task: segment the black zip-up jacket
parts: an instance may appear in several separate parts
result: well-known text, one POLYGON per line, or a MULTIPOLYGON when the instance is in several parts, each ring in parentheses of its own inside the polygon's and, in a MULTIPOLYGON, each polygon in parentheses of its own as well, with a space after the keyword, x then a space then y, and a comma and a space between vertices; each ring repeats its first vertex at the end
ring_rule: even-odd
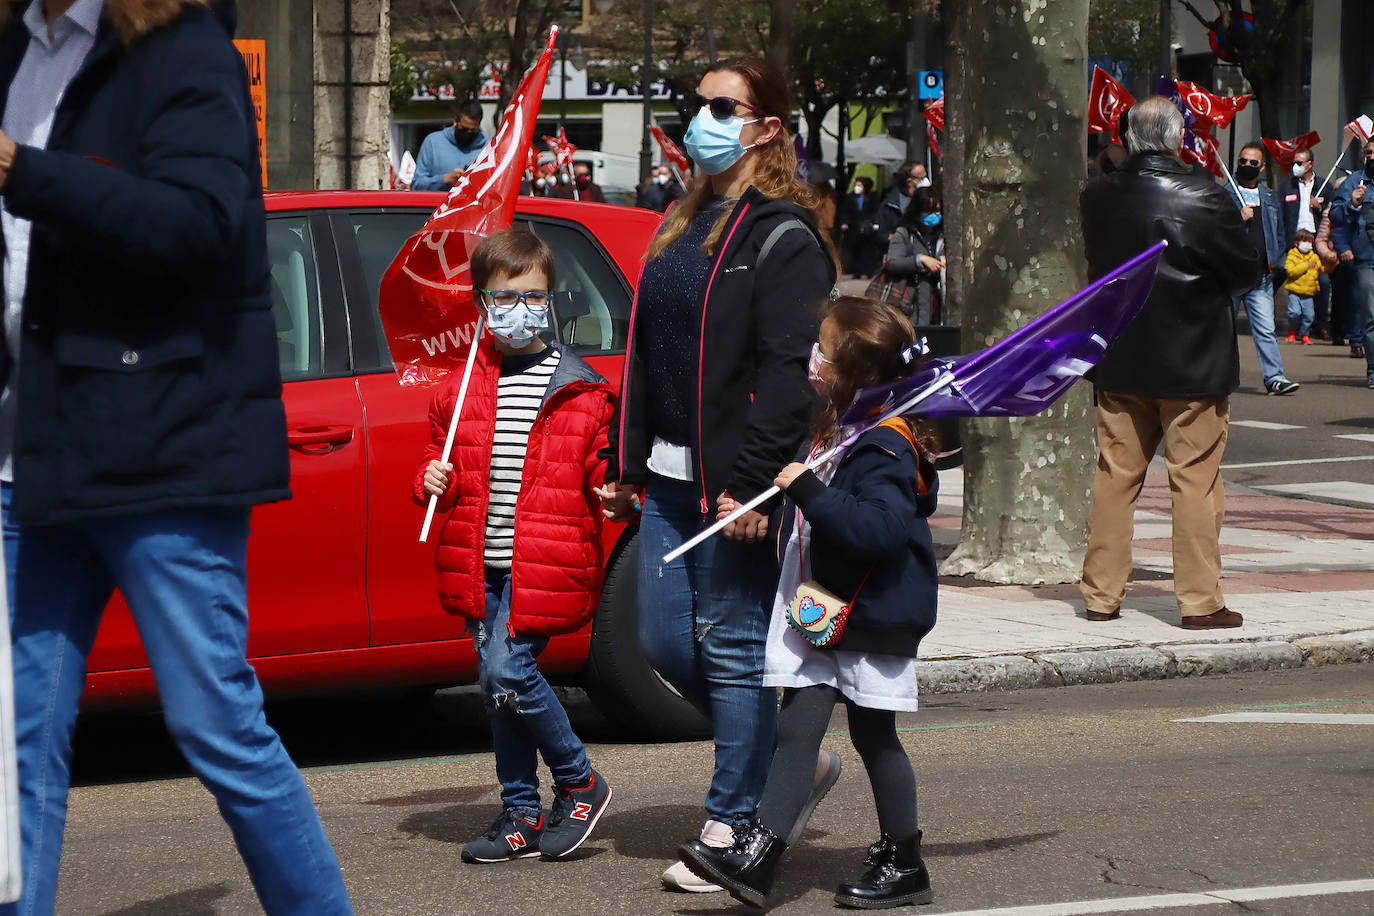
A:
POLYGON ((1121 169, 1088 183, 1080 198, 1085 251, 1091 279, 1097 279, 1160 240, 1167 241, 1151 293, 1141 310, 1097 365, 1092 381, 1099 389, 1156 398, 1189 400, 1227 396, 1239 386, 1239 359, 1232 299, 1255 287, 1265 272, 1266 255, 1252 245, 1233 199, 1210 176, 1200 177, 1175 157, 1161 154, 1140 154, 1129 159, 1121 169))
MULTIPOLYGON (((807 360, 818 333, 819 307, 835 285, 836 269, 808 211, 790 201, 769 199, 752 186, 739 200, 726 223, 707 284, 701 316, 700 347, 696 354, 697 408, 690 438, 694 476, 703 515, 714 516, 717 496, 726 492, 744 502, 769 488, 780 469, 791 460, 804 439, 817 401, 807 379, 807 360), (775 235, 773 231, 789 221, 800 221, 803 226, 775 235), (758 256, 771 236, 772 245, 761 265, 758 256)), ((620 400, 611 425, 606 480, 637 486, 646 482, 654 405, 647 400, 649 367, 640 355, 638 311, 652 306, 654 291, 640 286, 632 312, 620 400)))
POLYGON ((795 509, 798 505, 812 527, 807 575, 844 600, 854 599, 840 649, 915 658, 921 640, 935 625, 937 602, 937 575, 932 536, 927 519, 936 509, 938 480, 933 464, 918 457, 908 441, 896 430, 880 427, 865 433, 842 457, 829 486, 808 470, 790 485, 775 542, 780 562, 786 541, 796 524, 795 509), (927 482, 927 492, 918 492, 921 478, 927 482))

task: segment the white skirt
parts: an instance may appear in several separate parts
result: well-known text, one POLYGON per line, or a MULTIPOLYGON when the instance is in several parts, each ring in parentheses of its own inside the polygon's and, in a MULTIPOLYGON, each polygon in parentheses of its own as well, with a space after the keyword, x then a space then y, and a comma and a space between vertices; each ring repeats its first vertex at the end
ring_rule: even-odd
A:
POLYGON ((764 687, 796 688, 823 685, 834 687, 847 699, 862 707, 898 711, 916 711, 918 707, 918 690, 915 659, 901 656, 817 648, 793 630, 786 622, 787 608, 801 582, 800 554, 809 541, 810 526, 803 522, 801 533, 794 526, 785 549, 779 586, 773 605, 766 648, 764 687))

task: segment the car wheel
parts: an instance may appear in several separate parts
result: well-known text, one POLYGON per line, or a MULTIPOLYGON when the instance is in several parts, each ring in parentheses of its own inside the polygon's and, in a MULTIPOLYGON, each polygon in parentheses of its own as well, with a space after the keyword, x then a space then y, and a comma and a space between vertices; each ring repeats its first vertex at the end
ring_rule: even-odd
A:
POLYGON ((709 721, 660 677, 649 664, 641 648, 638 633, 637 587, 639 554, 638 529, 632 527, 625 530, 615 547, 608 565, 600 605, 594 619, 586 676, 586 690, 599 711, 618 726, 635 735, 675 739, 695 739, 709 736, 712 732, 709 721))

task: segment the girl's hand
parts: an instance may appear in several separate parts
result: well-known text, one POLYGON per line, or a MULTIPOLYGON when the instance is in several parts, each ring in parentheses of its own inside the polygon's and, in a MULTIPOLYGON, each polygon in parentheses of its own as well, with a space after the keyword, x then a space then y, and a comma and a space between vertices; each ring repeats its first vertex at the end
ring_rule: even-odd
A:
POLYGON ((941 260, 928 255, 922 254, 920 257, 920 263, 927 271, 934 272, 939 272, 944 265, 941 260))
POLYGON ((638 515, 641 508, 639 493, 634 488, 624 487, 615 482, 608 482, 602 487, 593 487, 593 492, 601 500, 604 518, 614 522, 630 521, 638 515))
MULTIPOLYGON (((754 543, 766 537, 768 526, 768 517, 756 511, 750 510, 726 526, 722 532, 725 537, 746 543, 754 543)), ((726 491, 717 498, 718 511, 717 520, 722 519, 739 508, 739 503, 726 491)))
POLYGON ((453 473, 453 464, 432 460, 426 470, 424 478, 424 489, 429 495, 441 497, 448 489, 453 473))
POLYGON ((785 491, 801 474, 805 473, 808 469, 804 463, 794 462, 783 468, 775 479, 774 485, 785 491))

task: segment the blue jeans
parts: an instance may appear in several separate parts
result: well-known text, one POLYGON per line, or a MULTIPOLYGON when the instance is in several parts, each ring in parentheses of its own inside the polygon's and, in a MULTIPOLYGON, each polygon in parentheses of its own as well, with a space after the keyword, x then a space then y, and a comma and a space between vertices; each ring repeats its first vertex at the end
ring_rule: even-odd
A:
POLYGON ((1353 272, 1355 280, 1353 285, 1351 303, 1356 314, 1355 325, 1362 329, 1362 344, 1365 348, 1365 355, 1367 363, 1367 380, 1374 384, 1374 266, 1368 267, 1356 267, 1353 272))
POLYGON ((70 775, 71 742, 89 654, 104 606, 117 586, 127 600, 155 676, 168 729, 194 772, 215 796, 267 914, 352 914, 352 910, 337 862, 303 779, 264 716, 261 688, 245 654, 248 630, 245 570, 249 515, 248 509, 167 512, 51 525, 5 526, 6 551, 15 556, 12 613, 24 895, 18 903, 0 906, 0 914, 49 914, 54 912, 70 775))
POLYGON ((1340 298, 1343 305, 1343 335, 1350 347, 1359 347, 1364 345, 1365 340, 1357 275, 1358 269, 1351 262, 1341 262, 1332 276, 1333 299, 1338 288, 1341 294, 1340 298))
POLYGON ((511 583, 510 570, 487 569, 486 578, 485 620, 468 622, 478 660, 480 685, 488 698, 498 780, 502 783, 502 806, 518 815, 538 819, 541 808, 538 786, 537 752, 542 755, 557 786, 582 786, 590 779, 591 769, 583 744, 573 731, 564 708, 537 667, 536 659, 549 640, 513 635, 509 628, 511 583))
POLYGON ((779 575, 767 541, 752 546, 717 535, 666 566, 660 558, 704 527, 695 485, 652 475, 648 485, 641 518, 638 592, 641 642, 649 662, 667 682, 713 721, 716 766, 705 804, 709 818, 733 825, 754 815, 774 749, 776 722, 776 691, 762 687, 768 620, 779 575))
POLYGON ((1275 334, 1272 276, 1267 274, 1259 286, 1235 300, 1234 307, 1237 312, 1243 306, 1247 314, 1250 331, 1257 351, 1264 384, 1268 385, 1270 381, 1285 376, 1275 334))
POLYGON ((1310 335, 1314 320, 1314 297, 1301 295, 1290 292, 1288 300, 1287 312, 1289 332, 1295 334, 1299 338, 1310 335))

